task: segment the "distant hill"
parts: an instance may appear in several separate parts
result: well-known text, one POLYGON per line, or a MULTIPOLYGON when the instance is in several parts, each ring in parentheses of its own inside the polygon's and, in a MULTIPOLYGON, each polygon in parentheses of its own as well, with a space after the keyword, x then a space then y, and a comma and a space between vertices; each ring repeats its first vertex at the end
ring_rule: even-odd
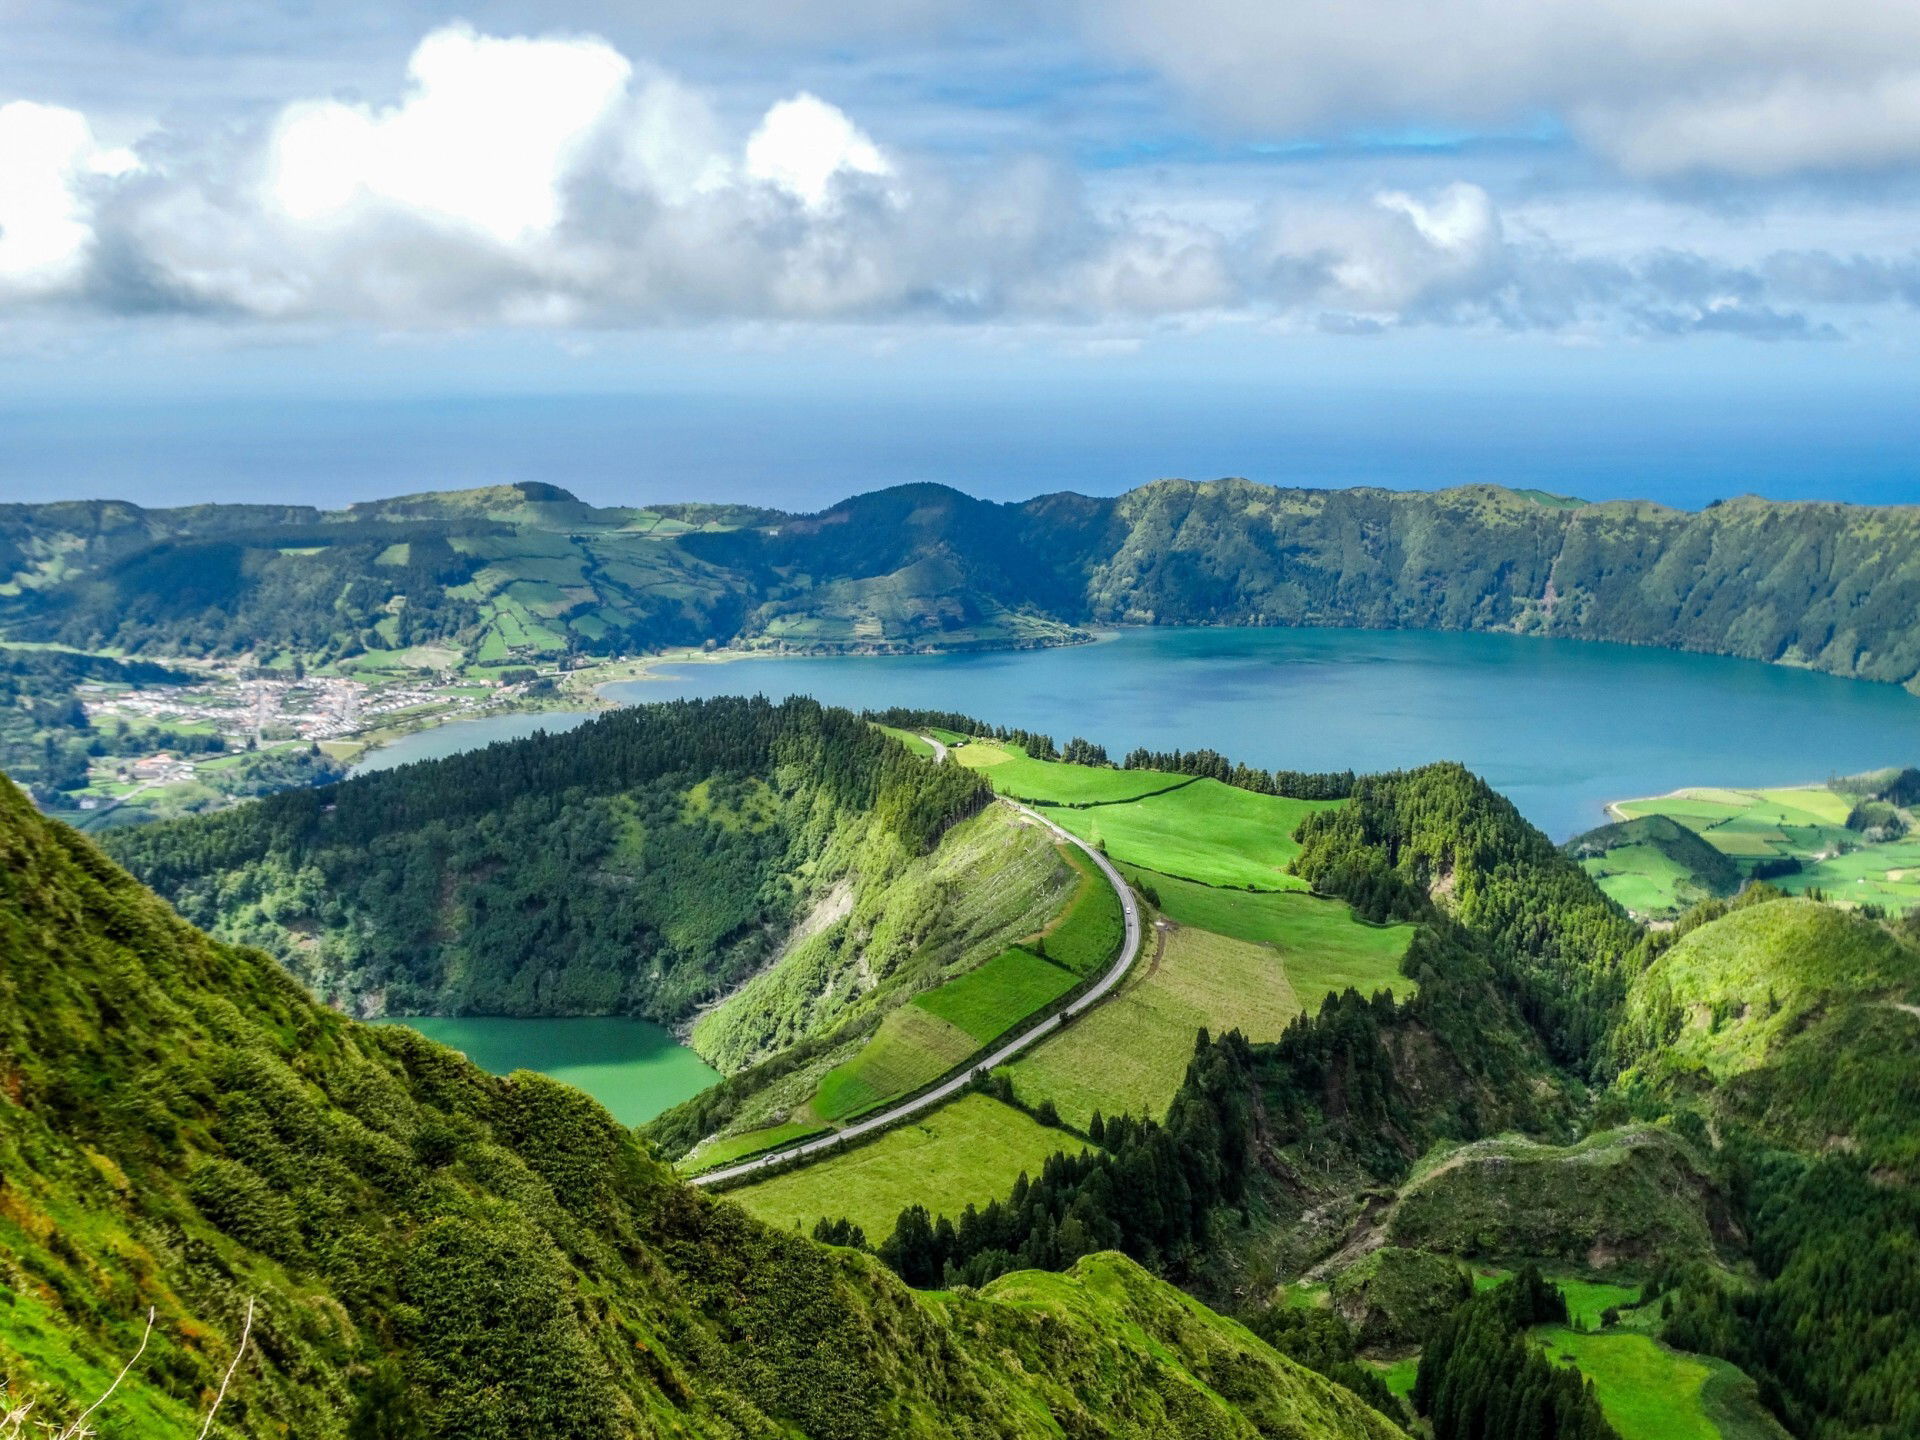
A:
POLYGON ((1063 1275, 1011 1276, 977 1293, 916 1295, 870 1257, 763 1228, 734 1206, 688 1190, 583 1094, 528 1072, 498 1079, 403 1028, 367 1028, 313 1003, 263 955, 214 942, 190 927, 75 833, 36 814, 15 786, 0 782, 0 1383, 38 1421, 65 1427, 97 1399, 85 1432, 117 1440, 514 1436, 516 1440, 637 1440, 644 1437, 805 1437, 809 1440, 943 1440, 946 1436, 1394 1440, 1401 1432, 1359 1401, 1115 1254, 1088 1257, 1063 1275))
POLYGON ((1609 892, 1640 916, 1667 916, 1705 900, 1731 896, 1743 882, 1739 865, 1692 830, 1665 815, 1651 815, 1599 827, 1566 843, 1562 849, 1598 880, 1606 881, 1632 875, 1632 884, 1623 879, 1607 886, 1609 892))
POLYGON ((623 652, 704 640, 829 650, 1030 645, 1071 641, 1091 624, 1317 625, 1500 631, 1618 641, 1777 661, 1898 684, 1920 676, 1920 510, 1739 498, 1693 514, 1645 502, 1585 502, 1480 484, 1435 493, 1281 488, 1240 480, 1162 480, 1109 499, 1059 493, 1003 506, 928 483, 879 490, 805 517, 739 506, 591 507, 554 485, 523 484, 367 502, 336 513, 295 506, 206 506, 154 511, 114 501, 0 506, 0 628, 13 637, 163 654, 293 653, 312 661, 432 644, 480 661, 623 652))

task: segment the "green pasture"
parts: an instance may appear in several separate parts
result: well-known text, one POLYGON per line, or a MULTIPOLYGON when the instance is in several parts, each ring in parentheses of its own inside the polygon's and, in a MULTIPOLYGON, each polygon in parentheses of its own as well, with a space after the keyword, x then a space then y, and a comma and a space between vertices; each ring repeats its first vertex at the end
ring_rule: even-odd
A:
POLYGON ((1387 988, 1406 999, 1417 988, 1399 970, 1416 928, 1405 924, 1377 926, 1359 922, 1344 902, 1299 892, 1250 892, 1219 889, 1167 875, 1129 868, 1129 880, 1157 895, 1161 912, 1177 923, 1236 939, 1274 947, 1283 961, 1289 983, 1301 1005, 1315 1009, 1325 995, 1351 987, 1366 995, 1387 988))
POLYGON ((849 1060, 826 1073, 808 1107, 820 1121, 847 1119, 886 1099, 916 1090, 958 1066, 979 1048, 980 1042, 955 1024, 917 1005, 907 1004, 892 1011, 864 1046, 849 1060))
POLYGON ((1574 1365, 1592 1382, 1604 1415, 1623 1440, 1786 1440, 1786 1433, 1759 1405, 1752 1382, 1738 1369, 1717 1359, 1676 1351, 1642 1334, 1618 1331, 1590 1334, 1557 1327, 1539 1332, 1550 1356, 1560 1363, 1574 1365))
POLYGON ((1020 748, 1003 742, 974 741, 954 753, 960 764, 982 771, 997 793, 1028 801, 1052 805, 1083 805, 1122 802, 1188 783, 1191 777, 1165 772, 1117 769, 1031 759, 1020 748))
POLYGON ((1081 838, 1098 845, 1115 860, 1210 885, 1263 890, 1306 890, 1305 882, 1286 871, 1300 850, 1291 835, 1307 815, 1338 804, 1256 794, 1207 778, 1166 792, 1126 803, 1080 810, 1056 809, 1048 817, 1081 838))
POLYGON ((1051 1099, 1066 1122, 1083 1129, 1095 1111, 1163 1120, 1192 1058, 1196 1033, 1202 1026, 1217 1034, 1238 1027, 1251 1041, 1277 1040, 1300 1007, 1279 954, 1271 948, 1182 927, 1167 935, 1163 953, 1154 934, 1125 984, 1108 999, 1005 1068, 1024 1104, 1051 1099))
POLYGON ((727 1194, 761 1220, 786 1229, 810 1230, 819 1217, 846 1217, 862 1227, 875 1245, 889 1234, 901 1209, 923 1203, 932 1212, 957 1218, 969 1203, 981 1206, 1005 1196, 1020 1173, 1037 1176, 1047 1157, 1059 1151, 1083 1149, 1082 1141, 1040 1125, 1022 1112, 982 1095, 968 1094, 853 1149, 727 1194))
POLYGON ((717 1140, 697 1148, 681 1161, 678 1168, 689 1174, 719 1167, 736 1160, 784 1146, 825 1133, 828 1127, 817 1124, 789 1122, 717 1140))
POLYGON ((1619 846, 1602 856, 1581 860, 1582 867, 1609 897, 1628 909, 1641 914, 1668 912, 1684 907, 1686 894, 1699 890, 1692 872, 1654 845, 1619 846))
POLYGON ((987 1044, 1020 1020, 1051 1003, 1079 983, 1077 975, 1022 948, 1013 947, 975 969, 916 997, 911 1003, 965 1032, 980 1045, 987 1044))
MULTIPOLYGON (((1802 862, 1798 873, 1771 877, 1769 882, 1796 894, 1816 888, 1845 903, 1873 903, 1898 911, 1920 904, 1920 837, 1869 844, 1844 826, 1854 798, 1820 786, 1745 790, 1704 788, 1617 803, 1615 810, 1631 817, 1660 814, 1687 826, 1750 873, 1755 863, 1791 857, 1802 862)), ((1674 908, 1674 862, 1645 847, 1633 846, 1582 863, 1610 895, 1630 908, 1649 911, 1674 908)))
POLYGON ((879 729, 902 744, 911 752, 922 757, 931 758, 935 753, 932 745, 919 734, 901 728, 881 725, 879 729))
POLYGON ((1060 845, 1060 854, 1081 878, 1068 907, 1036 938, 1035 945, 1051 961, 1085 978, 1101 972, 1115 960, 1124 936, 1124 914, 1119 896, 1103 873, 1075 846, 1060 845))
POLYGON ((1852 903, 1875 903, 1897 912, 1920 905, 1920 838, 1909 838, 1868 846, 1803 866, 1799 873, 1769 882, 1796 894, 1816 887, 1837 900, 1852 903))

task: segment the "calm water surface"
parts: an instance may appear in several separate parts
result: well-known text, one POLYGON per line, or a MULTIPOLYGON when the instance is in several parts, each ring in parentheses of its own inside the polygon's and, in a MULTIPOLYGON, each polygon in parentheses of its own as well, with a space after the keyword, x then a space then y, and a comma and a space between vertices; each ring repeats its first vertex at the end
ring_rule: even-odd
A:
POLYGON ((405 735, 366 754, 349 772, 354 775, 386 770, 417 761, 442 758, 500 741, 521 739, 543 730, 553 734, 574 728, 598 713, 589 711, 552 711, 535 713, 511 713, 454 721, 405 735))
POLYGON ((525 1067, 577 1087, 595 1097, 622 1125, 638 1125, 707 1088, 721 1077, 663 1027, 644 1020, 628 1018, 410 1017, 397 1021, 463 1053, 479 1067, 500 1075, 525 1067))
POLYGON ((1094 739, 1118 757, 1128 748, 1214 748, 1235 759, 1273 768, 1382 770, 1457 759, 1482 775, 1557 840, 1604 822, 1605 802, 1699 784, 1785 784, 1920 760, 1920 700, 1899 689, 1749 661, 1567 640, 1408 631, 1156 628, 1124 631, 1098 644, 1054 650, 935 656, 764 659, 670 667, 650 678, 606 687, 609 697, 628 702, 742 693, 801 694, 856 708, 896 704, 957 710, 993 722, 1094 739))

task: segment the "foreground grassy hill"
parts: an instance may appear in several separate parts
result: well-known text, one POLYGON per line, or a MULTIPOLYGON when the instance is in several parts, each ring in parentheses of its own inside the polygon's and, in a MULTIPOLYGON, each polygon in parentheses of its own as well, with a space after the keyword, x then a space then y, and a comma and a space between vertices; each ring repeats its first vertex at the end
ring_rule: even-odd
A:
POLYGON ((763 1228, 733 1205, 691 1193, 583 1095, 528 1073, 497 1079, 406 1030, 368 1028, 312 1003, 268 957, 197 933, 79 836, 38 816, 14 786, 0 782, 0 1174, 0 1379, 41 1418, 63 1426, 101 1396, 88 1430, 107 1438, 421 1436, 601 1440, 611 1437, 1286 1436, 1293 1440, 1388 1440, 1400 1432, 1357 1400, 1118 1257, 1089 1257, 1064 1276, 1012 1277, 981 1294, 917 1296, 869 1258, 763 1228))

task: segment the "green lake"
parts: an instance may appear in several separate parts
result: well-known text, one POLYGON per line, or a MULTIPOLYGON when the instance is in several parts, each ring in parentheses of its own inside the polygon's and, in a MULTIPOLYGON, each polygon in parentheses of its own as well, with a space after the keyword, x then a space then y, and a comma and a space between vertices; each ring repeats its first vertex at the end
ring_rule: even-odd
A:
POLYGON ((497 1075, 530 1068, 592 1094, 622 1125, 638 1125, 709 1087, 721 1077, 691 1049, 679 1043, 665 1027, 644 1020, 621 1017, 560 1018, 466 1017, 408 1017, 383 1023, 402 1023, 438 1042, 463 1052, 473 1063, 497 1075))

